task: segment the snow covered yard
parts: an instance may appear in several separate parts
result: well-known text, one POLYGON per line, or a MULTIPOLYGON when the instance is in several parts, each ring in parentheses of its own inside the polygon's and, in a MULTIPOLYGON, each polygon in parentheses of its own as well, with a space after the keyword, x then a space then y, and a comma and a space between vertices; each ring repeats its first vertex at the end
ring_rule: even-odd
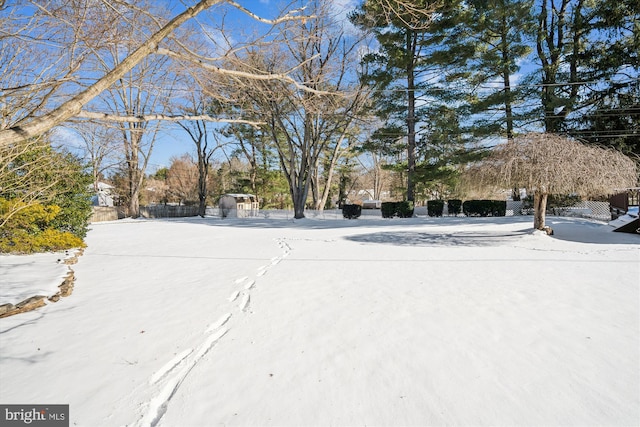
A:
MULTIPOLYGON (((92 225, 84 255, 74 267, 77 279, 73 295, 35 311, 0 319, 0 403, 70 404, 71 426, 363 425, 638 425, 640 418, 640 240, 637 236, 611 232, 608 226, 580 219, 548 218, 557 235, 551 237, 531 233, 531 217, 481 218, 319 220, 250 219, 234 220, 206 219, 120 221, 92 225)), ((16 268, 14 256, 0 256, 0 305, 4 291, 33 272, 16 268)))

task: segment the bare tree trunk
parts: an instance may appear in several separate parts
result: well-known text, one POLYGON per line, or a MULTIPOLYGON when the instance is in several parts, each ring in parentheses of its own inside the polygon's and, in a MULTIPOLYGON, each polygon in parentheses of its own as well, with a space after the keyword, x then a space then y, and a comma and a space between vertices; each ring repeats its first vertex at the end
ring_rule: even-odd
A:
POLYGON ((326 206, 327 200, 329 196, 332 180, 335 170, 336 165, 342 154, 341 149, 342 143, 344 140, 347 131, 343 131, 335 146, 331 157, 330 164, 328 170, 326 174, 326 180, 325 185, 319 205, 318 210, 324 210, 324 206, 326 206))
POLYGON ((502 20, 502 33, 501 40, 502 62, 503 63, 502 70, 502 74, 504 87, 505 101, 504 99, 506 126, 506 135, 508 140, 513 140, 513 134, 514 120, 512 108, 512 97, 510 81, 510 77, 511 73, 509 67, 509 61, 508 63, 509 56, 507 34, 507 27, 506 16, 503 15, 502 20))
POLYGON ((545 221, 547 201, 548 196, 546 193, 536 192, 534 194, 534 228, 538 230, 545 230, 545 221))
POLYGON ((311 188, 312 200, 313 206, 315 210, 321 210, 320 203, 320 177, 319 170, 316 166, 313 171, 313 172, 310 176, 311 180, 310 184, 311 188))
POLYGON ((202 152, 198 149, 198 196, 199 200, 198 215, 203 218, 205 217, 206 211, 207 186, 209 167, 208 161, 202 156, 202 152))
POLYGON ((137 186, 133 188, 132 187, 132 191, 130 195, 129 208, 129 214, 132 218, 136 218, 140 217, 140 211, 139 200, 140 190, 138 186, 137 186))
POLYGON ((292 189, 292 196, 294 208, 294 218, 297 219, 305 218, 304 211, 306 203, 309 188, 310 180, 306 179, 303 183, 302 180, 298 180, 294 185, 292 189))
POLYGON ((407 201, 415 202, 415 179, 416 157, 416 139, 415 128, 416 124, 415 111, 415 67, 416 37, 413 31, 407 31, 407 41, 406 47, 411 59, 407 63, 407 93, 408 97, 407 122, 407 159, 408 163, 407 180, 407 201))
POLYGON ((130 141, 127 140, 125 135, 125 144, 129 144, 124 150, 128 150, 127 155, 127 162, 129 186, 129 215, 133 218, 138 218, 140 215, 139 202, 140 190, 142 183, 142 176, 143 174, 139 164, 139 148, 142 135, 140 131, 132 131, 129 136, 130 141))

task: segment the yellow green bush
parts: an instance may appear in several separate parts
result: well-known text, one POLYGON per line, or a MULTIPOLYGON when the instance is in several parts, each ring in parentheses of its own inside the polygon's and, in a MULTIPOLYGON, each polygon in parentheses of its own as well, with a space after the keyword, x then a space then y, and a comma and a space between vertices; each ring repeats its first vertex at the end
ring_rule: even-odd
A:
POLYGON ((16 199, 8 200, 0 197, 0 253, 29 253, 62 250, 86 246, 82 239, 69 232, 59 230, 53 227, 52 223, 61 212, 61 208, 56 205, 43 205, 37 202, 26 203, 16 199))

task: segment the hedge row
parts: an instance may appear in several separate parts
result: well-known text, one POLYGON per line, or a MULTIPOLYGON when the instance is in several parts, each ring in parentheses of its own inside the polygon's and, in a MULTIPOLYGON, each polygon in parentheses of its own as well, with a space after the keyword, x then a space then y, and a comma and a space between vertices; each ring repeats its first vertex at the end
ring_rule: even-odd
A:
MULTIPOLYGON (((457 199, 447 200, 448 213, 451 215, 458 215, 461 211, 467 216, 506 216, 506 201, 484 200, 470 200, 463 202, 457 199)), ((409 218, 413 216, 414 210, 413 202, 403 201, 401 202, 383 202, 381 205, 381 213, 383 218, 392 218, 396 216, 402 218, 409 218)), ((430 217, 439 217, 443 215, 444 207, 444 200, 432 200, 427 202, 427 212, 430 217)), ((351 219, 360 217, 362 206, 353 204, 343 205, 342 211, 344 218, 351 219)))
POLYGON ((381 212, 383 218, 391 218, 395 216, 402 218, 409 218, 413 216, 414 211, 414 207, 413 202, 407 201, 403 201, 399 202, 383 202, 381 205, 381 212))
MULTIPOLYGON (((443 215, 444 207, 444 200, 432 200, 427 202, 427 212, 430 217, 439 217, 443 215)), ((461 211, 462 204, 462 200, 456 199, 452 199, 447 201, 447 209, 449 215, 458 215, 461 211)))
POLYGON ((468 200, 463 203, 463 213, 467 216, 479 216, 483 217, 492 216, 506 216, 506 201, 486 200, 468 200))
MULTIPOLYGON (((471 200, 463 202, 457 199, 447 200, 447 207, 449 215, 458 215, 461 211, 467 216, 506 216, 506 201, 482 200, 471 200)), ((427 202, 427 212, 430 217, 439 217, 443 215, 444 207, 444 200, 432 200, 427 202)))

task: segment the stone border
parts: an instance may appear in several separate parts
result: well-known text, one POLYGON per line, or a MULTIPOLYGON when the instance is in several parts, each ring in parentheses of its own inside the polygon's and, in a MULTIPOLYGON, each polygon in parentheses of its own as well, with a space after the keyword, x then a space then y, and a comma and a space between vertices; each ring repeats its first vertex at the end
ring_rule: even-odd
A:
POLYGON ((75 272, 70 266, 77 263, 79 257, 84 253, 84 248, 72 250, 72 255, 60 261, 68 266, 68 271, 62 282, 58 287, 59 291, 54 295, 49 297, 38 295, 29 298, 15 305, 11 303, 0 305, 0 318, 8 317, 17 314, 34 310, 47 304, 46 300, 53 302, 59 301, 61 297, 67 297, 72 294, 75 280, 75 272))

